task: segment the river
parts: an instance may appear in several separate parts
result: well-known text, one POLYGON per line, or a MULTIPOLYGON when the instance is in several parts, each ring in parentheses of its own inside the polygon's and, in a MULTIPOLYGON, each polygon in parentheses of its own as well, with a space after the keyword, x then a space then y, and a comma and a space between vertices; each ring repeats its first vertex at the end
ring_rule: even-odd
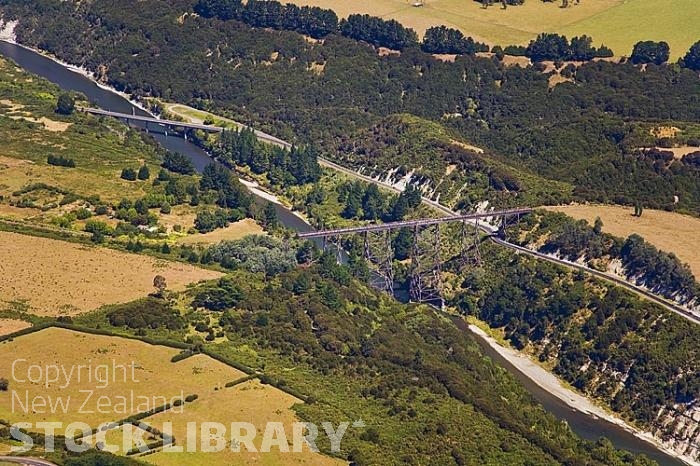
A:
MULTIPOLYGON (((591 440, 596 440, 602 436, 606 437, 618 448, 645 454, 663 466, 683 466, 684 463, 670 456, 618 426, 604 420, 574 410, 561 400, 544 390, 518 370, 483 341, 479 337, 475 336, 485 354, 512 373, 542 406, 558 418, 567 422, 573 431, 582 437, 591 440)), ((107 110, 124 113, 134 113, 138 115, 149 115, 145 111, 135 106, 124 97, 99 86, 86 77, 38 53, 11 43, 0 41, 0 55, 10 58, 23 68, 52 82, 64 89, 81 92, 95 105, 107 110)), ((205 151, 193 144, 179 137, 160 134, 151 134, 155 139, 167 149, 187 155, 193 162, 197 170, 201 171, 211 160, 205 151)), ((282 224, 297 231, 310 231, 314 229, 296 215, 283 206, 275 204, 278 217, 282 224)))

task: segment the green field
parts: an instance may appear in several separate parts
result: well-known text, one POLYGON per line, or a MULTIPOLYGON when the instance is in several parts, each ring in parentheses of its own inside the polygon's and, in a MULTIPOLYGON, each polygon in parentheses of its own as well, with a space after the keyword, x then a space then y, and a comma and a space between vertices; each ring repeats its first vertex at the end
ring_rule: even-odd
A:
POLYGON ((630 55, 633 44, 642 39, 666 40, 671 46, 671 55, 675 58, 683 55, 692 43, 700 39, 697 19, 700 14, 700 3, 696 0, 666 0, 661 8, 661 2, 650 0, 583 0, 578 4, 565 9, 560 8, 561 1, 547 2, 528 0, 523 6, 511 7, 504 10, 498 4, 484 10, 478 2, 471 0, 426 0, 424 6, 419 8, 412 6, 413 1, 401 0, 376 0, 372 2, 351 2, 336 0, 296 0, 292 2, 301 5, 314 5, 335 10, 341 17, 354 13, 365 13, 398 20, 403 24, 414 29, 421 35, 428 27, 442 24, 459 29, 477 39, 492 44, 526 44, 540 32, 558 32, 570 35, 586 34, 592 36, 597 44, 603 43, 612 48, 616 55, 630 55))
MULTIPOLYGON (((13 215, 8 206, 14 192, 28 185, 41 183, 69 191, 81 196, 99 195, 103 201, 117 201, 124 197, 137 198, 153 190, 150 183, 131 183, 120 179, 121 168, 128 167, 137 169, 144 163, 150 165, 154 172, 160 161, 155 148, 144 143, 139 134, 114 120, 105 119, 101 120, 78 113, 67 116, 58 115, 54 111, 60 90, 55 86, 23 71, 7 60, 0 60, 0 137, 3 142, 0 150, 0 215, 13 215), (73 159, 77 167, 70 169, 49 165, 46 160, 50 154, 73 159)), ((19 216, 24 217, 21 212, 13 212, 19 216)))

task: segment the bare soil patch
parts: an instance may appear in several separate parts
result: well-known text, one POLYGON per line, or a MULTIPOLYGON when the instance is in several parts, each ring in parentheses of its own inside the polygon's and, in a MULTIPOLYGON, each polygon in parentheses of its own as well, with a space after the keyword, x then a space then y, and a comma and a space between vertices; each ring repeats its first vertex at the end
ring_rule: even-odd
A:
POLYGON ((452 63, 456 61, 457 54, 433 54, 432 56, 440 61, 452 63))
POLYGON ((634 217, 632 208, 598 205, 572 205, 566 206, 547 207, 548 210, 558 211, 578 219, 584 219, 593 224, 596 217, 600 217, 604 224, 603 231, 624 238, 634 233, 638 234, 661 250, 674 253, 681 261, 689 264, 696 278, 700 277, 700 254, 697 249, 700 242, 700 219, 686 215, 670 212, 645 209, 641 218, 634 217))
POLYGON ((377 51, 378 55, 382 57, 394 55, 396 56, 400 56, 401 52, 397 50, 390 49, 385 47, 378 47, 377 51))
POLYGON ((165 227, 167 232, 169 233, 173 231, 175 226, 179 225, 184 233, 190 228, 193 227, 196 216, 196 209, 188 205, 173 206, 170 214, 159 214, 159 223, 165 227))
POLYGON ((573 78, 567 78, 558 73, 555 73, 550 76, 548 80, 549 84, 549 88, 553 88, 560 84, 567 82, 573 82, 573 78))
POLYGON ((152 281, 157 273, 165 277, 171 290, 182 290, 188 283, 220 277, 220 273, 194 267, 190 265, 160 260, 145 256, 125 253, 105 248, 84 246, 66 242, 5 232, 0 232, 0 301, 26 300, 33 312, 39 315, 76 315, 107 304, 128 302, 153 292, 152 281))
POLYGON ((679 128, 672 126, 658 126, 650 130, 651 134, 658 138, 675 138, 681 130, 679 128))
POLYGON ((466 143, 460 141, 452 140, 452 144, 456 145, 470 151, 481 154, 485 153, 483 149, 466 143))
POLYGON ((526 68, 532 64, 531 60, 527 57, 523 56, 515 56, 505 55, 502 61, 503 64, 507 66, 518 66, 522 68, 526 68))
POLYGON ((185 244, 210 244, 222 241, 238 240, 248 235, 264 234, 263 230, 253 219, 244 219, 231 224, 228 227, 215 230, 205 234, 195 234, 184 237, 178 240, 178 243, 185 244))
POLYGON ((657 150, 664 151, 669 151, 673 153, 675 159, 680 160, 685 156, 692 153, 696 152, 700 152, 700 147, 688 146, 682 146, 680 147, 668 148, 656 147, 657 150))
POLYGON ((29 164, 33 164, 33 162, 28 160, 18 159, 4 156, 0 156, 0 171, 4 168, 13 168, 23 166, 29 164))

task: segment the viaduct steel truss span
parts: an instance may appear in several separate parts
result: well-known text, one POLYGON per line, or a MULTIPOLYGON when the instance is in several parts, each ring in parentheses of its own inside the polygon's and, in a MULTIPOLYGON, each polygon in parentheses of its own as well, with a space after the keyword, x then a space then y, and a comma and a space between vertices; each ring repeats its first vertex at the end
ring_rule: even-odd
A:
POLYGON ((373 285, 391 294, 394 294, 394 270, 393 265, 395 254, 392 232, 402 229, 409 229, 412 234, 412 243, 409 255, 410 264, 409 296, 411 301, 442 305, 442 269, 444 262, 457 256, 459 268, 477 267, 482 263, 479 248, 483 233, 495 234, 504 239, 507 225, 533 210, 529 208, 514 209, 452 216, 437 218, 410 220, 337 229, 332 229, 301 233, 296 236, 303 239, 323 239, 324 250, 333 245, 340 261, 341 240, 344 236, 361 235, 363 239, 363 255, 365 260, 372 264, 375 274, 372 278, 373 285), (441 225, 460 222, 459 231, 460 238, 458 251, 446 251, 441 238, 441 225))

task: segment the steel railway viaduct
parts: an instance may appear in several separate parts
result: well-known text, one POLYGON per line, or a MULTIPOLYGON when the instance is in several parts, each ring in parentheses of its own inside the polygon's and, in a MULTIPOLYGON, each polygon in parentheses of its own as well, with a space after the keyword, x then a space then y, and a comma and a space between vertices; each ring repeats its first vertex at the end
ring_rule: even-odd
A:
MULTIPOLYGON (((586 273, 632 291, 644 298, 699 325, 700 316, 679 305, 622 278, 598 271, 586 266, 550 256, 509 242, 504 236, 506 223, 528 213, 533 209, 516 209, 477 214, 460 215, 447 207, 431 199, 423 197, 421 202, 446 215, 445 217, 335 230, 326 230, 298 235, 305 238, 323 238, 326 244, 334 242, 339 246, 341 237, 352 234, 362 234, 364 238, 364 256, 377 266, 377 272, 382 282, 377 284, 388 291, 393 291, 393 272, 385 257, 392 252, 389 232, 398 228, 413 228, 414 240, 411 283, 410 296, 412 300, 434 302, 439 296, 441 265, 434 262, 439 256, 440 237, 439 224, 460 222, 462 226, 462 259, 463 263, 480 261, 477 239, 479 231, 497 244, 523 254, 586 273), (425 255, 433 257, 426 262, 434 267, 426 266, 425 255), (500 223, 499 228, 492 225, 493 219, 500 223), (428 239, 429 233, 432 229, 432 240, 428 239)), ((148 126, 152 124, 163 127, 197 130, 219 133, 228 129, 222 127, 113 112, 95 108, 78 107, 77 111, 144 123, 148 126)), ((323 158, 318 158, 320 165, 395 192, 402 192, 397 187, 354 171, 323 158)), ((256 138, 264 142, 287 148, 291 147, 290 143, 255 129, 256 138)), ((239 128, 248 128, 242 124, 238 124, 239 128)))
POLYGON ((395 250, 392 239, 392 231, 406 229, 412 232, 412 244, 409 255, 410 261, 409 298, 414 302, 425 302, 442 307, 442 267, 445 262, 456 259, 458 268, 463 269, 481 264, 479 245, 482 240, 482 230, 505 239, 508 224, 531 212, 530 207, 481 213, 475 213, 434 218, 409 220, 337 229, 323 230, 297 234, 300 239, 323 239, 324 251, 332 244, 337 255, 337 260, 341 262, 342 238, 348 236, 361 235, 363 243, 363 258, 374 266, 374 285, 394 295, 394 262, 395 250), (452 240, 457 235, 460 243, 457 255, 449 254, 443 247, 441 226, 455 223, 459 230, 452 232, 452 240))

